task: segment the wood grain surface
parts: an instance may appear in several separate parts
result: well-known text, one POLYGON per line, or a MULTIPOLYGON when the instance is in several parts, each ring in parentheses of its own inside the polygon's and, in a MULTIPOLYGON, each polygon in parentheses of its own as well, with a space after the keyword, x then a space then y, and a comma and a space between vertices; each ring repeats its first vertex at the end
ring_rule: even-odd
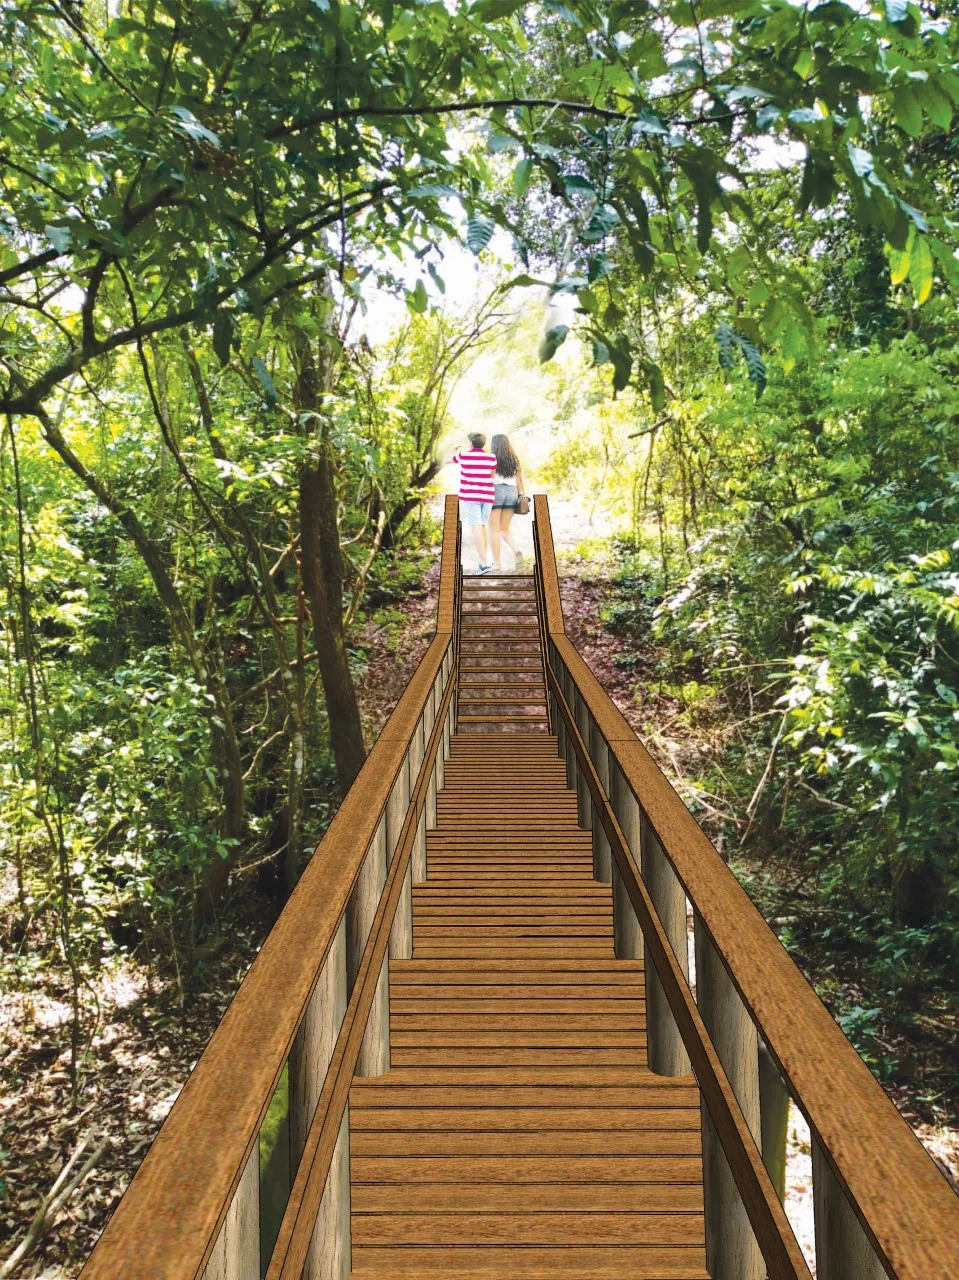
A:
MULTIPOLYGON (((536 595, 532 574, 495 577, 464 577, 460 634, 460 660, 457 699, 457 730, 463 739, 497 737, 510 754, 510 763, 528 764, 524 757, 517 757, 509 743, 515 731, 545 735, 548 730, 548 716, 536 595)), ((446 792, 446 799, 458 793, 454 790, 446 792)))
POLYGON ((427 880, 413 889, 414 958, 390 964, 391 1069, 384 1077, 355 1081, 350 1095, 353 1261, 355 1277, 567 1277, 705 1280, 699 1093, 692 1078, 665 1079, 647 1072, 643 962, 613 958, 611 889, 592 880, 591 836, 577 828, 576 796, 568 791, 554 738, 526 731, 489 740, 462 733, 462 710, 437 805, 438 824, 427 840, 427 880))

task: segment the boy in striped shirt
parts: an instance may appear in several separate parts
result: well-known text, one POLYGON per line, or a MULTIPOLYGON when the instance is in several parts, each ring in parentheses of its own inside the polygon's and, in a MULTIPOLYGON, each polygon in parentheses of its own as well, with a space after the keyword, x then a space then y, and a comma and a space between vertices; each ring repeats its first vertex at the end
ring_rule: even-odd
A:
POLYGON ((458 464, 460 470, 459 495, 462 520, 471 530, 479 561, 479 573, 488 573, 492 567, 492 562, 488 560, 487 527, 495 495, 493 478, 497 465, 496 455, 485 450, 486 436, 480 433, 470 433, 469 438, 471 449, 457 451, 446 462, 458 464))

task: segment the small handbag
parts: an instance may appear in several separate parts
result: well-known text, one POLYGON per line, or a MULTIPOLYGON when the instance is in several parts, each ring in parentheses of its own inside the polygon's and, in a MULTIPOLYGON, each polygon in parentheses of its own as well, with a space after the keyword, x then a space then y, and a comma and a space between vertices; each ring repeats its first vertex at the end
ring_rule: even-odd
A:
POLYGON ((517 502, 514 510, 514 514, 519 515, 528 515, 530 508, 529 498, 524 494, 518 494, 517 502))

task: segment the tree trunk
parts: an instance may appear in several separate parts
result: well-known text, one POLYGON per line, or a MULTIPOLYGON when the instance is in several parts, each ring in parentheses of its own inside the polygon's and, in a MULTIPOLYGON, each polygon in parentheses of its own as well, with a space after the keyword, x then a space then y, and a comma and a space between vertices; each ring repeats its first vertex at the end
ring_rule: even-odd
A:
POLYGON ((341 788, 345 792, 353 782, 364 762, 366 755, 356 693, 350 669, 343 625, 343 594, 341 560, 336 514, 335 483, 328 445, 323 441, 318 462, 302 467, 299 480, 299 502, 303 585, 310 607, 315 646, 330 728, 330 742, 341 788))
POLYGON ((312 459, 302 467, 299 476, 299 502, 302 582, 311 613, 314 641, 330 726, 330 743, 341 788, 345 793, 355 779, 366 758, 360 715, 347 652, 343 603, 343 567, 338 530, 336 483, 331 450, 322 413, 322 399, 330 381, 331 351, 320 349, 325 362, 322 371, 306 339, 298 347, 299 372, 294 395, 297 410, 311 412, 315 428, 312 459))

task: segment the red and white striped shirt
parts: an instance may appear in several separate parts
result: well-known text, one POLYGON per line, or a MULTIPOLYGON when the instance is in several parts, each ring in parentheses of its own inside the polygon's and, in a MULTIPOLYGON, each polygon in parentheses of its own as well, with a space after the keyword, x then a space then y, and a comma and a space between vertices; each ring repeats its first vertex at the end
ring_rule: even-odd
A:
POLYGON ((495 455, 482 449, 472 449, 458 452, 450 459, 460 467, 459 499, 463 501, 484 502, 492 503, 495 498, 493 477, 498 463, 495 455))

